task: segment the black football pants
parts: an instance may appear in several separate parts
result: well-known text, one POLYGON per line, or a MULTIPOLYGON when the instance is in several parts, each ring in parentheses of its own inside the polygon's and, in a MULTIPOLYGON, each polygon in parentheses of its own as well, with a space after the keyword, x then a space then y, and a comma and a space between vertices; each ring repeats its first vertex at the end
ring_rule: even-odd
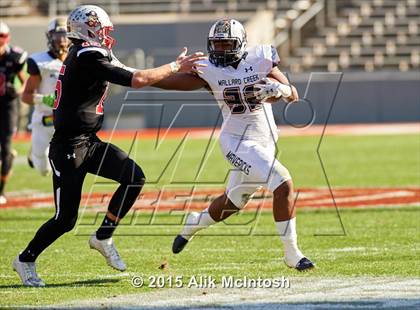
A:
POLYGON ((119 182, 120 185, 110 200, 108 211, 118 218, 124 217, 136 200, 145 182, 145 177, 141 168, 124 152, 114 145, 102 142, 95 136, 87 141, 80 142, 74 145, 57 144, 51 143, 49 157, 53 173, 53 182, 56 211, 54 217, 42 225, 24 252, 26 257, 31 256, 33 262, 41 252, 67 231, 72 230, 77 220, 78 210, 80 202, 83 182, 87 172, 119 182))
POLYGON ((11 151, 11 147, 12 137, 14 132, 16 128, 17 108, 17 103, 16 98, 15 100, 4 102, 0 102, 0 149, 1 171, 1 176, 7 176, 12 168, 12 161, 13 159, 11 151))

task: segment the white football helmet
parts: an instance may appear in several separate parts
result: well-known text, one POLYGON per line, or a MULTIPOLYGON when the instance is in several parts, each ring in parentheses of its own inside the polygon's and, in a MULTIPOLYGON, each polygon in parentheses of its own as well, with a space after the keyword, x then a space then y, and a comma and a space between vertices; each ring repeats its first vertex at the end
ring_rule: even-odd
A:
POLYGON ((89 42, 95 42, 110 49, 115 44, 116 40, 110 36, 110 32, 113 31, 113 25, 107 13, 100 7, 93 5, 82 5, 73 10, 70 14, 67 20, 68 38, 81 40, 89 42))
POLYGON ((7 24, 1 21, 0 22, 0 34, 9 34, 10 32, 10 30, 7 24))
POLYGON ((59 17, 50 21, 47 28, 46 34, 47 40, 47 44, 49 51, 58 56, 62 55, 67 52, 68 46, 67 33, 66 18, 59 17))
POLYGON ((221 65, 224 67, 232 64, 241 60, 246 54, 245 52, 247 43, 246 32, 243 26, 239 21, 232 19, 222 19, 213 24, 209 32, 207 43, 207 48, 209 55, 209 61, 217 66, 221 65))
POLYGON ((6 44, 10 41, 10 30, 6 23, 0 21, 0 46, 2 46, 6 44))

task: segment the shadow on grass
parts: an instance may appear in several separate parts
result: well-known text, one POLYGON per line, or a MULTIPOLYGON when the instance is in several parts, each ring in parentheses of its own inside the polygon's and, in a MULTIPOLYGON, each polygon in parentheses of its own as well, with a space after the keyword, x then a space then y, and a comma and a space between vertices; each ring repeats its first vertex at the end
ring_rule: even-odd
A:
MULTIPOLYGON (((105 286, 108 284, 116 283, 122 280, 123 279, 90 279, 92 280, 75 281, 62 283, 46 284, 45 288, 41 288, 39 289, 44 289, 60 287, 81 287, 85 286, 94 287, 94 286, 101 287, 105 286)), ((32 287, 27 287, 23 285, 0 285, 0 289, 22 288, 26 288, 30 289, 32 287)))

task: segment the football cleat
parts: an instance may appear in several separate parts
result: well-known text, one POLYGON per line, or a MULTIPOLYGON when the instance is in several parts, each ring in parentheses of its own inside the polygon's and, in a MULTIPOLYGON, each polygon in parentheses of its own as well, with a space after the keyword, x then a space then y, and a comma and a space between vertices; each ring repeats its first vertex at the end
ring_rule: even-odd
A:
POLYGON ((28 152, 27 157, 27 162, 30 168, 34 168, 34 166, 32 158, 32 146, 31 146, 28 152))
POLYGON ((45 283, 39 278, 36 271, 36 267, 35 262, 22 262, 19 260, 19 256, 17 256, 14 260, 12 264, 13 270, 17 272, 24 286, 39 287, 44 287, 45 283))
POLYGON ((30 168, 34 168, 34 166, 31 156, 28 155, 27 160, 27 162, 30 168))
POLYGON ((289 265, 285 262, 288 267, 297 269, 299 271, 304 271, 309 270, 315 267, 315 264, 307 258, 305 257, 304 257, 299 260, 299 262, 294 267, 289 265))
POLYGON ((126 271, 126 266, 120 257, 114 245, 112 238, 101 240, 97 239, 96 234, 93 234, 89 240, 89 245, 91 249, 95 249, 101 253, 106 259, 108 265, 117 270, 122 271, 126 271))
POLYGON ((7 203, 7 199, 4 195, 0 195, 0 205, 8 204, 7 203))
POLYGON ((180 253, 184 248, 187 245, 188 241, 189 240, 185 239, 182 235, 177 235, 173 242, 172 248, 172 252, 175 254, 180 253))

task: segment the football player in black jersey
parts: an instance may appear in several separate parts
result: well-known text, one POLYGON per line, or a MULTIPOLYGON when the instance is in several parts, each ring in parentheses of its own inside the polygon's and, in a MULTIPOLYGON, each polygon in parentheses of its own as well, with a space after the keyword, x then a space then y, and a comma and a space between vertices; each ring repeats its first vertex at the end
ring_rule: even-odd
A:
POLYGON ((0 204, 4 204, 8 202, 4 194, 4 188, 11 173, 13 160, 15 156, 11 148, 11 144, 12 136, 16 128, 17 114, 17 98, 19 92, 14 85, 14 81, 17 76, 21 83, 23 84, 25 78, 24 76, 23 67, 27 57, 27 53, 19 47, 8 45, 11 37, 9 28, 4 22, 0 22, 0 150, 1 154, 0 158, 1 162, 0 185, 0 204))
POLYGON ((141 71, 126 67, 117 60, 111 51, 115 41, 110 35, 113 26, 106 12, 95 5, 83 5, 72 11, 67 20, 68 32, 67 36, 73 44, 62 66, 56 88, 56 97, 53 109, 55 131, 50 145, 49 158, 53 172, 53 182, 56 211, 54 217, 41 226, 27 248, 13 260, 13 267, 18 273, 24 285, 31 286, 45 286, 44 282, 38 277, 35 267, 35 261, 39 254, 63 234, 71 230, 76 223, 83 182, 87 173, 92 173, 121 183, 110 201, 107 213, 100 227, 89 239, 90 247, 97 250, 105 257, 108 264, 117 270, 124 271, 126 267, 114 246, 112 235, 120 220, 124 217, 136 200, 145 182, 145 177, 141 168, 124 152, 114 145, 102 142, 96 135, 102 124, 104 109, 103 104, 106 97, 109 83, 138 88, 151 85, 177 72, 190 72, 195 70, 196 62, 203 59, 203 52, 186 56, 186 47, 174 62, 155 68, 141 71))

